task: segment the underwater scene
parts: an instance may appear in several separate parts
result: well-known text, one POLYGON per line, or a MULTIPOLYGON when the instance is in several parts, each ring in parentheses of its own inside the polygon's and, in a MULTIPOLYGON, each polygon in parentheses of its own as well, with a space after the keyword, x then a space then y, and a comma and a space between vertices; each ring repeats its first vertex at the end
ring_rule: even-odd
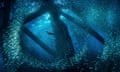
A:
POLYGON ((0 0, 0 72, 120 72, 120 18, 120 1, 118 0, 0 0))

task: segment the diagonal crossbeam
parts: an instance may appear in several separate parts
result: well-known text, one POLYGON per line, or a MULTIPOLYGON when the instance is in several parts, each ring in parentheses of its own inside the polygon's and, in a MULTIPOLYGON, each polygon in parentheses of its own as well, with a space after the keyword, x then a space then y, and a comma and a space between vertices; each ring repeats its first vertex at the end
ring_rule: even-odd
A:
POLYGON ((41 6, 40 9, 39 9, 36 11, 32 13, 28 16, 25 18, 24 24, 26 24, 32 20, 38 17, 39 16, 40 16, 46 12, 47 12, 47 10, 45 6, 41 6))
POLYGON ((34 41, 41 47, 45 50, 51 55, 54 57, 55 56, 55 52, 52 52, 54 51, 50 49, 52 48, 50 48, 43 42, 38 38, 29 30, 25 27, 23 29, 24 34, 25 33, 34 41))
POLYGON ((84 24, 82 23, 81 25, 81 22, 70 16, 64 13, 62 13, 67 19, 71 21, 79 27, 83 29, 87 32, 92 35, 97 39, 103 44, 104 44, 104 38, 100 35, 94 30, 86 24, 84 24))
POLYGON ((55 12, 55 11, 51 13, 52 16, 55 23, 54 25, 53 23, 54 28, 55 36, 57 40, 56 41, 57 54, 61 57, 70 57, 74 55, 74 49, 71 38, 69 34, 68 29, 66 25, 63 21, 60 20, 58 12, 55 12))

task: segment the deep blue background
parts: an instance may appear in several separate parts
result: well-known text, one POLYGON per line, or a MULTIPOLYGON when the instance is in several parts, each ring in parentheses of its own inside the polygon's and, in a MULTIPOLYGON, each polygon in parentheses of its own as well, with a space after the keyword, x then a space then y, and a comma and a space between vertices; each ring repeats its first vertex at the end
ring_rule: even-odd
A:
MULTIPOLYGON (((106 16, 108 16, 107 19, 109 25, 113 26, 114 22, 119 19, 119 16, 116 14, 119 14, 120 11, 118 11, 119 9, 118 4, 117 6, 118 3, 112 1, 112 2, 105 0, 105 2, 109 2, 111 3, 108 3, 109 6, 107 6, 107 3, 104 6, 104 1, 99 2, 99 0, 96 0, 96 2, 93 2, 93 3, 97 3, 95 5, 95 6, 94 6, 88 7, 91 8, 87 11, 87 9, 85 13, 86 15, 86 22, 96 31, 104 38, 108 37, 107 36, 105 32, 104 34, 104 32, 100 30, 101 29, 93 24, 102 24, 104 20, 101 20, 104 15, 105 10, 99 9, 96 7, 94 7, 97 6, 100 7, 101 4, 104 9, 104 7, 106 8, 106 6, 110 8, 107 8, 108 10, 108 12, 106 16), (99 19, 100 17, 101 19, 99 19)), ((51 24, 55 22, 53 21, 49 18, 47 18, 48 16, 49 15, 45 13, 44 15, 40 16, 27 24, 25 27, 26 27, 34 33, 36 37, 40 38, 43 42, 45 42, 50 48, 51 46, 54 51, 55 49, 55 48, 53 44, 55 43, 54 38, 55 37, 51 35, 47 35, 46 32, 47 31, 52 31, 52 27, 51 24)), ((39 57, 43 59, 46 59, 47 58, 51 60, 52 58, 52 56, 47 53, 44 49, 40 47, 25 34, 23 34, 24 38, 23 36, 23 42, 25 39, 25 43, 28 48, 26 49, 30 52, 31 50, 35 50, 34 51, 38 58, 39 57)), ((88 40, 88 48, 89 46, 88 54, 91 58, 93 55, 93 57, 97 55, 97 54, 101 54, 103 49, 103 45, 93 36, 91 34, 88 40)), ((66 20, 66 24, 68 28, 69 32, 71 35, 70 35, 73 41, 73 43, 75 47, 75 52, 77 52, 77 51, 82 45, 82 44, 80 45, 81 40, 82 41, 85 42, 81 39, 80 42, 79 41, 77 40, 81 38, 79 38, 75 38, 74 34, 72 34, 73 32, 72 27, 71 29, 72 25, 68 24, 71 22, 67 21, 66 20)), ((0 2, 0 28, 2 27, 3 21, 3 17, 4 19, 3 14, 4 16, 3 10, 4 6, 3 2, 0 2)), ((3 61, 2 54, 0 54, 0 72, 4 71, 3 70, 3 61)), ((83 3, 84 8, 85 7, 87 8, 89 5, 87 6, 87 2, 85 2, 83 3), (85 6, 84 7, 84 3, 85 3, 85 6)), ((1 33, 1 28, 0 30, 0 35, 1 33)), ((1 41, 1 36, 0 38, 0 43, 1 41)), ((91 4, 89 4, 92 5, 92 2, 91 0, 91 4)), ((85 30, 80 30, 83 31, 85 30)), ((0 46, 1 48, 1 44, 0 46)), ((73 15, 74 17, 74 14, 73 15)))

